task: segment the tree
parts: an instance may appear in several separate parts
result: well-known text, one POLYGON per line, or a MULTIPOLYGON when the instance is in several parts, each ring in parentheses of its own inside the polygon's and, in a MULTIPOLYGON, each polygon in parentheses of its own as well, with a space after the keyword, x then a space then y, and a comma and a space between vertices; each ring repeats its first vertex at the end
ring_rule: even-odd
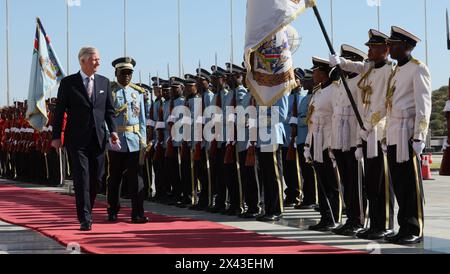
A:
POLYGON ((447 136, 447 121, 445 117, 443 110, 448 99, 448 87, 444 86, 437 90, 432 92, 432 112, 430 121, 431 135, 434 136, 447 136))

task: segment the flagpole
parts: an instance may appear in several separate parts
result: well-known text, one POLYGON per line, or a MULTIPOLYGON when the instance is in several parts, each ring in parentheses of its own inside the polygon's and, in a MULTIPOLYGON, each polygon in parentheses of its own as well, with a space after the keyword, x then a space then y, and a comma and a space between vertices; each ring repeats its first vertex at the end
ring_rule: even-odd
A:
POLYGON ((379 32, 381 27, 380 26, 381 22, 380 11, 381 2, 379 2, 377 6, 377 14, 378 26, 378 30, 379 32))
POLYGON ((428 33, 427 13, 427 0, 424 0, 424 10, 425 30, 425 49, 426 65, 428 66, 428 33))
POLYGON ((7 0, 5 1, 6 7, 6 79, 7 85, 6 90, 7 104, 9 107, 10 103, 10 73, 9 68, 10 70, 9 63, 9 0, 7 0))
POLYGON ((216 51, 215 56, 215 69, 217 72, 218 64, 218 56, 216 51))
POLYGON ((232 73, 232 65, 234 62, 234 41, 233 18, 233 0, 230 0, 230 18, 231 36, 231 49, 230 64, 231 62, 230 70, 232 73))
POLYGON ((330 0, 330 7, 331 23, 331 42, 333 46, 334 44, 334 30, 333 13, 333 0, 330 0))
POLYGON ((447 47, 449 51, 450 49, 450 26, 449 22, 448 9, 446 11, 446 24, 447 40, 447 47))
POLYGON ((123 5, 124 3, 124 55, 126 58, 127 54, 127 0, 124 0, 123 5))
POLYGON ((67 64, 66 62, 67 68, 67 75, 70 75, 70 53, 69 55, 70 49, 70 8, 68 2, 66 3, 67 13, 67 23, 66 21, 67 30, 66 35, 67 33, 67 43, 66 56, 67 64))
POLYGON ((179 72, 179 76, 181 79, 182 71, 182 60, 181 41, 181 4, 180 0, 178 0, 177 6, 178 6, 177 10, 178 16, 178 54, 179 72))

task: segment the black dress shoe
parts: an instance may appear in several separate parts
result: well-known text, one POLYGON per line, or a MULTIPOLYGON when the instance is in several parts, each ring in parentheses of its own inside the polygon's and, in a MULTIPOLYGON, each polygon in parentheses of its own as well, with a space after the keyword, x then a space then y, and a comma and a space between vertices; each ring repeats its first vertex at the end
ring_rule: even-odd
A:
POLYGON ((400 245, 410 245, 417 244, 423 241, 423 237, 418 236, 414 235, 404 235, 400 237, 399 238, 396 243, 400 245))
POLYGON ((261 216, 261 210, 259 209, 255 209, 257 210, 248 210, 244 213, 240 214, 239 217, 245 219, 253 219, 258 217, 261 216))
POLYGON ((135 218, 132 218, 132 223, 137 224, 144 224, 149 222, 149 219, 146 217, 139 217, 135 218))
POLYGON ((80 231, 91 231, 92 229, 92 223, 90 222, 85 222, 81 223, 80 227, 80 231))
POLYGON ((189 209, 191 210, 198 211, 202 211, 207 209, 208 207, 207 205, 197 204, 196 205, 190 206, 189 209))
POLYGON ((387 242, 393 243, 397 243, 399 239, 403 237, 403 236, 405 236, 400 233, 396 233, 398 234, 393 234, 389 236, 386 236, 385 239, 387 242))
POLYGON ((368 234, 367 237, 367 239, 372 240, 378 240, 385 239, 385 238, 393 235, 394 233, 394 231, 392 230, 382 230, 378 231, 373 231, 373 232, 368 234))
POLYGON ((110 222, 117 222, 118 217, 117 214, 113 214, 109 213, 108 216, 107 221, 110 222))
POLYGON ((221 213, 228 216, 237 216, 243 213, 243 210, 240 208, 230 208, 221 213))
POLYGON ((210 211, 212 213, 220 213, 226 210, 224 209, 226 208, 218 206, 214 206, 210 211))
POLYGON ((348 228, 350 225, 346 223, 346 224, 343 225, 331 230, 331 232, 338 235, 342 235, 342 232, 347 229, 348 229, 348 228))
POLYGON ((288 208, 291 207, 296 207, 294 206, 301 204, 298 202, 287 200, 285 200, 283 204, 283 206, 288 208))
POLYGON ((318 224, 311 226, 307 229, 314 231, 318 231, 322 232, 331 231, 339 226, 338 225, 338 224, 333 223, 333 221, 327 221, 321 220, 318 224))
POLYGON ((302 204, 294 206, 295 209, 307 210, 310 209, 315 209, 319 206, 316 204, 302 204))
POLYGON ((349 236, 353 237, 354 236, 359 232, 363 230, 364 229, 360 226, 362 225, 352 225, 341 231, 340 235, 345 236, 349 236))
POLYGON ((258 216, 256 220, 258 221, 265 222, 270 222, 279 221, 282 217, 282 215, 270 214, 268 215, 264 215, 259 217, 258 216))
POLYGON ((174 205, 179 208, 185 208, 188 206, 186 204, 181 201, 176 201, 176 203, 174 205))
POLYGON ((364 229, 358 232, 355 236, 360 239, 368 239, 368 235, 370 235, 372 233, 376 232, 376 230, 371 228, 369 229, 364 229))

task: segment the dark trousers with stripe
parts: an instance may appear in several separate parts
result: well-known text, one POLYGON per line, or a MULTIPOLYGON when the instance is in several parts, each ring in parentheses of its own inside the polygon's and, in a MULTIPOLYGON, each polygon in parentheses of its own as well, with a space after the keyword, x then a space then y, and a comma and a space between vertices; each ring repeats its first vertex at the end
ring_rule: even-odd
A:
POLYGON ((316 177, 314 173, 314 169, 312 168, 311 164, 306 163, 306 160, 304 156, 304 144, 300 144, 297 148, 298 150, 299 160, 301 172, 303 179, 303 191, 302 189, 303 197, 303 204, 306 205, 318 204, 318 187, 316 177))
MULTIPOLYGON (((299 160, 297 154, 295 160, 289 161, 286 159, 289 148, 283 146, 282 150, 283 168, 283 175, 286 186, 285 192, 286 198, 285 197, 286 202, 291 203, 300 204, 303 199, 302 189, 301 184, 302 184, 301 180, 299 160)), ((294 152, 297 153, 297 151, 294 152)))
POLYGON ((223 174, 225 178, 226 186, 228 193, 228 200, 230 209, 237 210, 243 208, 243 199, 242 186, 241 186, 239 170, 241 168, 240 163, 238 157, 236 153, 235 147, 232 148, 232 164, 224 164, 224 174, 223 174))
POLYGON ((202 148, 201 153, 201 157, 199 161, 194 161, 194 180, 200 182, 201 190, 199 194, 199 199, 198 204, 203 207, 210 205, 211 198, 211 188, 209 175, 208 173, 207 152, 205 148, 202 148))
POLYGON ((423 210, 423 200, 421 194, 421 187, 419 177, 420 176, 418 167, 419 163, 410 144, 409 147, 409 160, 402 163, 397 163, 396 156, 396 145, 392 146, 388 146, 388 155, 389 169, 391 173, 393 187, 399 208, 397 219, 400 227, 399 232, 403 235, 410 235, 423 236, 424 217, 423 210))
POLYGON ((52 148, 49 152, 47 156, 48 158, 50 177, 49 182, 50 185, 56 186, 64 184, 66 170, 65 169, 65 158, 63 158, 63 149, 62 151, 61 149, 60 154, 56 149, 52 148))
POLYGON ((120 188, 123 176, 126 176, 126 180, 128 188, 128 193, 130 194, 132 203, 132 218, 140 217, 144 216, 144 207, 143 205, 145 193, 142 178, 139 173, 139 152, 129 152, 123 153, 119 152, 109 151, 110 169, 109 173, 110 175, 109 180, 107 185, 108 189, 107 193, 108 207, 108 213, 113 214, 117 214, 121 208, 120 201, 120 188))
POLYGON ((222 146, 217 148, 217 153, 214 157, 213 166, 212 172, 213 170, 213 192, 215 196, 215 207, 219 209, 226 209, 226 196, 227 198, 226 181, 224 167, 224 146, 222 146))
MULTIPOLYGON (((194 192, 197 188, 197 183, 195 179, 194 181, 193 167, 191 164, 191 152, 190 147, 186 146, 186 150, 184 153, 185 155, 180 155, 181 159, 181 187, 183 195, 183 200, 188 203, 188 199, 192 199, 195 194, 194 192)), ((181 149, 180 147, 179 152, 181 154, 181 149)))
POLYGON ((259 202, 259 189, 257 180, 256 176, 256 167, 251 167, 245 166, 246 159, 247 155, 247 151, 239 152, 240 174, 241 172, 242 185, 243 193, 245 202, 248 208, 247 211, 252 213, 260 211, 259 202))
POLYGON ((261 174, 261 178, 264 186, 264 193, 265 215, 277 215, 282 214, 284 210, 283 205, 282 174, 283 167, 282 166, 282 155, 281 148, 279 148, 274 152, 263 152, 259 150, 258 156, 261 174))
POLYGON ((174 147, 174 155, 170 157, 164 157, 164 169, 165 179, 162 185, 163 191, 165 192, 161 193, 164 197, 170 193, 178 200, 180 200, 182 196, 183 192, 181 179, 179 157, 179 147, 174 147))
POLYGON ((394 203, 394 192, 390 180, 389 169, 386 161, 386 165, 385 166, 384 154, 382 150, 380 141, 378 144, 378 157, 367 159, 367 143, 363 141, 363 149, 365 157, 364 160, 364 168, 365 172, 364 181, 364 188, 366 196, 369 202, 369 208, 370 228, 379 231, 393 229, 394 203))
POLYGON ((338 179, 335 174, 334 168, 331 160, 329 156, 328 150, 323 150, 323 163, 314 162, 315 171, 317 175, 319 191, 319 203, 322 220, 327 221, 331 221, 333 215, 335 222, 341 222, 342 212, 342 202, 340 197, 339 184, 338 179), (331 211, 328 205, 327 198, 330 204, 331 208, 331 211))
MULTIPOLYGON (((346 207, 347 223, 354 225, 364 225, 364 212, 365 205, 363 196, 362 199, 363 204, 360 208, 359 192, 358 175, 358 162, 355 157, 356 148, 351 148, 350 151, 334 150, 333 151, 337 164, 341 178, 341 181, 343 185, 344 202, 346 207)), ((361 197, 362 195, 362 189, 361 191, 361 197)), ((362 181, 361 186, 362 188, 362 181)))
MULTIPOLYGON (((155 198, 159 198, 164 197, 166 196, 169 190, 167 186, 168 185, 167 180, 165 169, 165 160, 164 155, 165 151, 163 148, 162 156, 161 158, 153 160, 153 166, 155 174, 155 198)), ((153 153, 153 154, 156 153, 156 149, 153 153)))
POLYGON ((152 186, 153 177, 152 166, 152 155, 148 152, 144 160, 144 166, 142 167, 143 171, 143 180, 145 196, 145 199, 151 198, 152 196, 153 191, 152 186))

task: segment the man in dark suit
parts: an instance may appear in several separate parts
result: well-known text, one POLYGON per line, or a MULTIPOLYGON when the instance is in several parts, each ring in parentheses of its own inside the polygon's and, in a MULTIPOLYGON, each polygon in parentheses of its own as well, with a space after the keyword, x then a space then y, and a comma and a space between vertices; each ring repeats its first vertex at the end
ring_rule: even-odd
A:
POLYGON ((100 63, 100 57, 97 48, 86 47, 81 49, 79 55, 80 71, 63 79, 60 84, 53 123, 53 137, 52 146, 58 149, 62 146, 61 141, 61 136, 64 113, 67 112, 67 123, 65 131, 65 144, 72 159, 73 177, 76 199, 77 214, 81 231, 90 231, 92 224, 92 210, 100 183, 104 173, 104 162, 107 139, 106 125, 111 133, 111 142, 116 145, 120 143, 117 133, 117 127, 113 119, 114 111, 110 82, 107 78, 96 74, 100 63))

